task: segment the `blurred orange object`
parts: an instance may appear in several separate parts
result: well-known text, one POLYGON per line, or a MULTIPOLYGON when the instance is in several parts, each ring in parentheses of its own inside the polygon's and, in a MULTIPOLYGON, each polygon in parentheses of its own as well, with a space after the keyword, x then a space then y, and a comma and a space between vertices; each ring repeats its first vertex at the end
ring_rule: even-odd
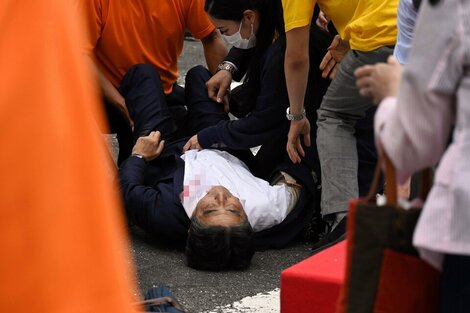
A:
POLYGON ((117 190, 107 172, 110 160, 97 124, 104 119, 98 103, 97 91, 92 83, 91 76, 80 52, 80 44, 83 34, 79 17, 74 14, 72 1, 56 0, 26 1, 1 0, 0 5, 0 148, 0 312, 81 312, 133 312, 134 293, 136 289, 131 262, 117 190))

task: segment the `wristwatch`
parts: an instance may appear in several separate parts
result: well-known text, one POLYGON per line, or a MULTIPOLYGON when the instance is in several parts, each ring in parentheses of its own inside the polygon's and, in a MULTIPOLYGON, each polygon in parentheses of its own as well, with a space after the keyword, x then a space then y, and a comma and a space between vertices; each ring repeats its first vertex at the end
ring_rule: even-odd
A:
POLYGON ((227 61, 224 61, 218 65, 217 71, 224 70, 229 72, 233 75, 237 70, 236 66, 232 63, 227 61))
POLYGON ((306 117, 306 113, 305 108, 302 113, 296 114, 290 114, 290 108, 288 107, 286 111, 286 116, 287 120, 292 121, 299 121, 306 117))

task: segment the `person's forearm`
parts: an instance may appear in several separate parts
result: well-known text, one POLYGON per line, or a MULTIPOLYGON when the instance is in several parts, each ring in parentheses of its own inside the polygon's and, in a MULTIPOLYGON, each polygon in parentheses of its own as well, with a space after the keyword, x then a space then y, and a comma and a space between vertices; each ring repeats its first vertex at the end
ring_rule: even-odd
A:
POLYGON ((290 107, 290 114, 301 114, 304 108, 304 100, 307 87, 309 68, 309 63, 308 44, 309 36, 308 29, 306 26, 305 29, 296 29, 288 32, 286 36, 287 42, 285 57, 284 67, 290 107))
POLYGON ((87 60, 92 68, 95 74, 102 93, 106 100, 116 107, 121 106, 125 106, 125 100, 119 92, 111 83, 105 76, 95 63, 90 56, 86 56, 87 60))
POLYGON ((287 87, 290 106, 290 114, 301 114, 304 108, 304 100, 307 87, 309 63, 308 57, 302 60, 296 59, 292 60, 286 53, 285 65, 285 69, 286 83, 287 87))
POLYGON ((225 43, 222 38, 219 32, 216 30, 206 37, 202 39, 203 46, 204 50, 204 54, 208 68, 212 74, 216 74, 218 64, 222 62, 228 52, 225 43))

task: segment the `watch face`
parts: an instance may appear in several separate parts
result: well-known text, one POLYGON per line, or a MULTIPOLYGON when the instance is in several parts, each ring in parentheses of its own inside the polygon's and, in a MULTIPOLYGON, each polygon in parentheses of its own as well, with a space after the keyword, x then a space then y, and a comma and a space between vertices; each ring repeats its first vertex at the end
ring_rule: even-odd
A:
POLYGON ((233 74, 234 70, 234 69, 230 64, 226 63, 221 63, 223 64, 219 64, 218 69, 220 70, 224 70, 228 71, 233 74))

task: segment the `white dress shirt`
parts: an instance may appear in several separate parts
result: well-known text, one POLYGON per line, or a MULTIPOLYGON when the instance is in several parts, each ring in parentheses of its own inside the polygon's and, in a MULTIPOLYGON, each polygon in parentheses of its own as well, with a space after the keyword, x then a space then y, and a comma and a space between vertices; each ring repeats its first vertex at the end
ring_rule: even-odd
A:
POLYGON ((208 149, 198 150, 189 150, 182 157, 185 162, 185 168, 183 184, 183 191, 182 204, 189 218, 191 217, 196 207, 197 203, 207 192, 213 186, 220 185, 226 188, 235 196, 239 198, 243 206, 249 222, 255 232, 269 228, 282 222, 287 217, 291 195, 284 184, 271 186, 268 182, 254 176, 243 162, 226 152, 222 151, 208 149))

